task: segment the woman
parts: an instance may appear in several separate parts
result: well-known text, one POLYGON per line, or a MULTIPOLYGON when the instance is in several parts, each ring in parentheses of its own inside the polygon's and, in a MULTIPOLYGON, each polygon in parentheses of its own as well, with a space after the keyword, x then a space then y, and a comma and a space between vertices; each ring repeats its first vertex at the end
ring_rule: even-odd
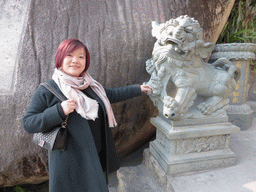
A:
POLYGON ((90 55, 86 46, 78 40, 74 39, 68 39, 61 43, 56 53, 55 60, 56 67, 52 79, 47 82, 59 93, 65 96, 67 100, 62 102, 44 87, 40 85, 33 96, 29 107, 23 119, 23 126, 26 131, 30 133, 50 131, 54 126, 61 124, 69 115, 67 128, 68 132, 66 151, 58 150, 49 152, 49 192, 75 192, 96 191, 94 192, 108 191, 107 183, 105 178, 103 172, 109 173, 117 170, 120 166, 118 156, 115 147, 113 137, 109 128, 117 125, 110 103, 117 102, 141 95, 141 92, 148 92, 152 89, 146 85, 136 85, 119 88, 110 89, 104 88, 87 73, 90 63, 90 55))

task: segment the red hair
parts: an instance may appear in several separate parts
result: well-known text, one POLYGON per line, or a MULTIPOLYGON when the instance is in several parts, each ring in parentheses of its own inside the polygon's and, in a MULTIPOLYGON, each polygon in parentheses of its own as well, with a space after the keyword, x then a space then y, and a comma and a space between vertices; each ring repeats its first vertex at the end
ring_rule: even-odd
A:
POLYGON ((55 67, 58 69, 62 67, 64 58, 70 53, 82 47, 84 48, 86 55, 86 65, 84 71, 80 74, 84 74, 88 69, 90 65, 90 55, 88 50, 86 46, 80 41, 76 39, 68 39, 64 41, 59 45, 59 46, 56 53, 55 58, 55 67))

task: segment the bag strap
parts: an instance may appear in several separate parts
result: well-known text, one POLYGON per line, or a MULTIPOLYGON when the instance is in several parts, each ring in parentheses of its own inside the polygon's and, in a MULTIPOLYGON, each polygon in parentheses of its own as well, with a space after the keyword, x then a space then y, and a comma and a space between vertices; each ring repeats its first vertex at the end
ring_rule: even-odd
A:
POLYGON ((62 101, 65 101, 66 99, 58 93, 56 91, 53 87, 45 82, 46 83, 42 83, 40 84, 46 88, 51 92, 58 98, 62 101))
MULTIPOLYGON (((58 93, 57 92, 53 87, 45 82, 46 83, 42 83, 40 84, 46 88, 51 92, 58 98, 62 101, 65 101, 66 99, 58 93)), ((65 120, 61 125, 62 125, 62 128, 66 128, 69 115, 68 115, 65 120)))

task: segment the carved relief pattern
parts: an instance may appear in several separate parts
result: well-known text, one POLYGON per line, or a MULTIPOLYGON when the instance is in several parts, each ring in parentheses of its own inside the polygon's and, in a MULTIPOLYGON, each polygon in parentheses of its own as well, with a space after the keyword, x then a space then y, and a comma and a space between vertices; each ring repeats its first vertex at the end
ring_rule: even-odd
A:
POLYGON ((199 152, 203 152, 210 151, 218 149, 223 149, 228 147, 227 141, 228 143, 229 139, 227 137, 227 135, 220 135, 218 136, 214 136, 195 138, 187 139, 177 140, 176 145, 176 154, 182 154, 199 152))

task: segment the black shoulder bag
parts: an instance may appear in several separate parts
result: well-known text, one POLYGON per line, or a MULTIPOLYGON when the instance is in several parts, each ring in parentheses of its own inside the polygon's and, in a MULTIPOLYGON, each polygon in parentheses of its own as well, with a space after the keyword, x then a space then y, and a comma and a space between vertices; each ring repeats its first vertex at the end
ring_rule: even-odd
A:
MULTIPOLYGON (((66 125, 67 127, 68 115, 64 122, 60 125, 54 128, 49 132, 45 132, 45 133, 42 132, 38 133, 34 133, 33 138, 33 142, 41 147, 51 151, 52 150, 65 150, 66 145, 67 133, 66 125)), ((41 85, 45 87, 57 97, 62 101, 67 100, 57 93, 53 87, 46 83, 42 83, 41 85)))

